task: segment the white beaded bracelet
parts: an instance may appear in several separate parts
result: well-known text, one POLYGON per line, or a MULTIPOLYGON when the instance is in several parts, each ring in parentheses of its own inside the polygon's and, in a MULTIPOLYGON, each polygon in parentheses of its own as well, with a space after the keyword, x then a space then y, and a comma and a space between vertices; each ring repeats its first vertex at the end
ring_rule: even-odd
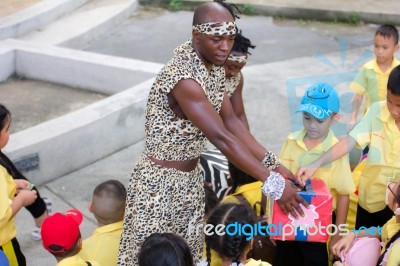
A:
POLYGON ((281 198, 283 191, 285 187, 285 180, 283 176, 281 174, 271 171, 269 176, 264 182, 262 186, 262 191, 264 195, 268 196, 273 200, 277 200, 281 198))

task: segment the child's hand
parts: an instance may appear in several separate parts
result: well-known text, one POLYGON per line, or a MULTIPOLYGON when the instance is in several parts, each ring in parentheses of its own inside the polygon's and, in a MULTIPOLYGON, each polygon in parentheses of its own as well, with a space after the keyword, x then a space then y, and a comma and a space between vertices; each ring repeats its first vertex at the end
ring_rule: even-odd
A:
POLYGON ((21 198, 22 200, 22 204, 24 207, 27 206, 31 205, 36 199, 37 197, 37 191, 35 190, 29 191, 31 190, 21 190, 16 197, 21 198))
POLYGON ((303 186, 305 186, 306 181, 312 177, 317 170, 319 168, 310 164, 310 165, 303 166, 298 169, 296 174, 296 178, 299 180, 299 184, 303 186))
POLYGON ((16 185, 18 191, 19 190, 30 190, 30 182, 26 180, 22 179, 15 179, 14 181, 16 185))
MULTIPOLYGON (((339 234, 335 234, 337 235, 333 235, 329 242, 328 246, 329 248, 330 255, 330 259, 333 260, 335 255, 333 251, 333 247, 341 238, 339 234)), ((336 257, 340 258, 340 256, 336 256, 336 257)))
POLYGON ((344 253, 347 253, 353 241, 356 237, 356 234, 352 232, 346 236, 341 238, 337 243, 333 245, 332 250, 333 254, 338 257, 340 257, 340 254, 343 249, 344 253))

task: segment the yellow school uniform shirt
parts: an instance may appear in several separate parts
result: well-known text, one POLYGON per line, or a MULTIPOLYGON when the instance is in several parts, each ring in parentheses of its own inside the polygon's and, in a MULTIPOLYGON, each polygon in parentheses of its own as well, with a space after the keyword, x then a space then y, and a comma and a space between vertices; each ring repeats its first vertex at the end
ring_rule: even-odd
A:
POLYGON ((259 260, 250 259, 246 262, 245 266, 271 266, 271 264, 270 263, 259 260))
POLYGON ((118 249, 122 231, 123 222, 121 221, 119 222, 99 227, 94 232, 92 236, 84 240, 83 243, 82 249, 79 255, 86 260, 93 260, 98 262, 102 265, 116 265, 117 263, 118 249))
MULTIPOLYGON (((382 230, 382 234, 381 238, 383 243, 384 243, 384 247, 389 240, 400 230, 400 223, 398 223, 395 216, 394 216, 383 226, 382 230)), ((398 241, 393 244, 390 248, 388 255, 387 265, 385 266, 398 266, 400 263, 400 238, 398 241)), ((381 253, 385 252, 385 248, 383 248, 381 253)))
MULTIPOLYGON (((74 255, 76 256, 69 257, 64 259, 57 263, 57 266, 88 266, 87 262, 78 255, 74 255)), ((99 266, 101 265, 96 262, 92 261, 89 261, 92 266, 99 266)), ((106 265, 105 263, 104 265, 106 265)))
POLYGON ((16 185, 12 177, 3 166, 0 165, 0 246, 4 245, 14 238, 16 236, 15 215, 12 219, 12 211, 11 206, 16 190, 16 185))
POLYGON ((386 101, 373 104, 362 119, 349 134, 363 150, 366 146, 370 146, 364 169, 362 171, 360 177, 358 190, 359 192, 358 197, 359 205, 364 209, 371 213, 383 210, 386 206, 385 201, 387 178, 392 176, 396 173, 400 173, 400 133, 393 118, 390 114, 387 108, 386 101))
POLYGON ((387 90, 387 86, 388 78, 390 73, 396 66, 400 64, 400 60, 393 58, 391 66, 384 72, 382 72, 377 63, 376 59, 371 60, 364 64, 362 68, 359 72, 354 81, 350 84, 350 88, 354 93, 367 96, 365 100, 364 110, 363 114, 373 103, 381 101, 386 100, 387 90))
MULTIPOLYGON (((260 216, 260 209, 261 205, 257 203, 261 203, 262 197, 261 191, 262 183, 261 181, 257 181, 251 183, 239 186, 234 193, 228 195, 223 198, 223 202, 226 203, 232 202, 235 203, 240 203, 240 202, 235 195, 241 194, 247 201, 253 209, 254 205, 255 206, 256 214, 260 216)), ((264 212, 264 214, 266 210, 265 208, 264 212)))
MULTIPOLYGON (((285 141, 280 153, 279 158, 282 164, 289 169, 292 173, 296 173, 299 167, 310 163, 317 159, 334 145, 338 142, 338 140, 330 129, 324 141, 316 146, 311 150, 307 150, 306 146, 303 140, 307 132, 303 129, 301 130, 290 134, 285 141)), ((319 168, 311 178, 319 178, 323 180, 332 194, 333 198, 333 208, 336 209, 336 203, 337 195, 349 195, 355 191, 355 188, 350 169, 348 155, 338 159, 331 163, 319 168)))

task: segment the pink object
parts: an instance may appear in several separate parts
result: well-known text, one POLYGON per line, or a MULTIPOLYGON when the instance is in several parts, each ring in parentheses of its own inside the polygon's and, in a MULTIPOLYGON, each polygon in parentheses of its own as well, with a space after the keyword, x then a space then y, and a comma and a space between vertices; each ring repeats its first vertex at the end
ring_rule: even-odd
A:
POLYGON ((355 266, 375 266, 379 258, 381 252, 381 248, 380 241, 376 238, 364 237, 360 237, 362 238, 357 238, 353 241, 352 245, 346 255, 342 250, 341 254, 341 258, 342 262, 346 262, 348 265, 355 266))
POLYGON ((327 242, 329 238, 330 226, 332 219, 332 196, 325 183, 323 180, 315 178, 307 181, 306 190, 298 192, 309 204, 309 208, 308 209, 301 205, 302 208, 305 214, 305 218, 300 216, 296 219, 290 215, 285 215, 277 203, 273 201, 270 201, 269 206, 269 232, 272 239, 281 240, 289 240, 315 242, 327 242))

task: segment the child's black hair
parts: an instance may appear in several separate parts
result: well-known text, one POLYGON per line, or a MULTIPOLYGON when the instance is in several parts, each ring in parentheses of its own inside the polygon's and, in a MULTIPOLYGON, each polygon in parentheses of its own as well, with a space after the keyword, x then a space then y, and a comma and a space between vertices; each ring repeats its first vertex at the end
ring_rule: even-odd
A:
POLYGON ((389 75, 387 86, 387 88, 393 95, 400 96, 400 64, 393 69, 389 75))
POLYGON ((235 37, 234 44, 232 50, 233 51, 250 54, 252 54, 248 51, 250 47, 251 48, 254 49, 256 46, 252 44, 250 40, 242 35, 242 31, 240 30, 238 30, 236 35, 235 37))
POLYGON ((2 104, 0 104, 0 131, 4 128, 5 124, 7 118, 11 119, 11 114, 9 110, 2 104))
POLYGON ((205 216, 208 216, 209 212, 215 208, 219 203, 220 201, 217 195, 212 189, 210 186, 205 183, 204 185, 205 197, 205 216))
POLYGON ((229 161, 228 166, 230 175, 232 179, 233 183, 231 191, 233 194, 235 191, 239 186, 251 183, 258 181, 258 180, 244 172, 238 168, 230 162, 229 161))
MULTIPOLYGON (((385 256, 386 252, 388 252, 388 248, 399 238, 400 238, 400 230, 395 234, 393 235, 387 243, 385 247, 385 252, 383 252, 379 258, 377 264, 375 265, 380 266, 385 256)), ((399 185, 397 189, 394 193, 396 194, 394 198, 394 202, 395 200, 399 206, 400 204, 400 200, 399 202, 400 196, 400 187, 399 185)))
POLYGON ((216 207, 207 220, 206 224, 210 224, 214 226, 210 231, 205 237, 207 261, 208 265, 211 265, 211 249, 217 252, 222 256, 232 259, 232 263, 240 264, 240 257, 249 244, 250 240, 246 240, 247 236, 239 233, 232 235, 227 234, 221 235, 217 234, 216 226, 221 224, 227 226, 227 225, 236 223, 240 225, 248 224, 253 225, 255 222, 254 212, 247 206, 235 203, 223 203, 216 207))
POLYGON ((383 38, 388 38, 393 37, 395 44, 398 44, 399 36, 399 34, 397 29, 395 26, 388 24, 384 24, 380 26, 379 26, 375 33, 375 36, 379 35, 385 37, 383 38))
POLYGON ((138 258, 139 266, 151 266, 155 265, 172 266, 193 266, 193 259, 192 254, 188 245, 185 240, 181 237, 175 234, 171 233, 153 233, 144 241, 138 254, 138 258))

